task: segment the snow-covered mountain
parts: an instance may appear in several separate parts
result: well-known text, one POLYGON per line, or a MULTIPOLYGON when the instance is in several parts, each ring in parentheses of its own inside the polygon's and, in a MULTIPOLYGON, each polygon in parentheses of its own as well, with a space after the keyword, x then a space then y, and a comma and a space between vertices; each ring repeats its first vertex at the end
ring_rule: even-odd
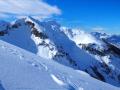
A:
MULTIPOLYGON (((45 59, 49 59, 51 61, 49 62, 55 61, 59 63, 72 68, 76 70, 81 70, 85 73, 87 73, 91 76, 100 80, 119 87, 120 85, 120 58, 120 49, 116 43, 113 43, 112 39, 113 38, 106 34, 97 33, 93 33, 91 34, 80 30, 70 29, 63 27, 55 21, 40 21, 35 19, 31 17, 27 17, 27 18, 20 19, 15 21, 15 22, 10 23, 2 21, 0 25, 0 39, 14 45, 33 53, 39 55, 35 57, 39 56, 45 59)), ((119 42, 115 37, 114 41, 119 42)), ((25 56, 21 56, 22 59, 25 56)), ((56 79, 57 78, 53 76, 53 78, 55 78, 56 79)))
MULTIPOLYGON (((119 40, 116 40, 119 38, 115 38, 115 36, 111 35, 113 36, 108 35, 104 33, 105 34, 95 32, 91 34, 89 33, 83 32, 85 31, 76 30, 72 30, 64 29, 63 27, 63 31, 65 31, 65 33, 70 39, 74 41, 79 48, 81 48, 86 51, 97 60, 101 63, 96 65, 95 65, 92 67, 91 67, 95 73, 96 74, 98 74, 98 78, 99 77, 103 77, 99 79, 101 79, 101 80, 117 86, 119 86, 120 82, 119 75, 120 77, 120 66, 119 68, 120 62, 120 55, 119 40), (95 71, 98 70, 98 73, 95 71), (85 41, 87 42, 84 42, 85 41), (100 76, 99 75, 100 74, 100 76)), ((90 75, 94 77, 93 73, 90 72, 92 71, 87 71, 90 75)))

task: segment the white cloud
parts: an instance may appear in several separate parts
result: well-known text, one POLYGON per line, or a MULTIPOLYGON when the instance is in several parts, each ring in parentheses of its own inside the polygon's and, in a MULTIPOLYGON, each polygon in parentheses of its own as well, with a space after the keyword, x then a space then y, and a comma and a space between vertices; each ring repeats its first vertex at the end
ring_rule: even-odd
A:
POLYGON ((56 7, 58 6, 52 6, 44 2, 42 1, 44 0, 0 0, 0 17, 16 16, 18 17, 19 16, 33 16, 40 17, 38 16, 43 17, 49 17, 53 15, 57 15, 61 14, 61 10, 56 7))
POLYGON ((103 32, 107 29, 99 26, 96 27, 92 28, 93 31, 98 32, 103 32))

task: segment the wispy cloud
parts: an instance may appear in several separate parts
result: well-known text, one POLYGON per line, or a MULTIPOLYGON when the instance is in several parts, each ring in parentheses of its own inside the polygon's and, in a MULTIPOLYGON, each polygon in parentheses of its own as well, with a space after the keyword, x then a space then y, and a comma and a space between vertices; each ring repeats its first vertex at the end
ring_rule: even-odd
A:
POLYGON ((42 0, 0 0, 0 17, 4 17, 15 16, 13 17, 17 16, 15 17, 24 16, 28 16, 43 17, 49 17, 53 15, 57 15, 61 14, 61 10, 56 6, 52 6, 46 3, 42 0))
POLYGON ((93 27, 92 30, 96 32, 105 32, 106 28, 105 28, 98 26, 97 27, 93 27))

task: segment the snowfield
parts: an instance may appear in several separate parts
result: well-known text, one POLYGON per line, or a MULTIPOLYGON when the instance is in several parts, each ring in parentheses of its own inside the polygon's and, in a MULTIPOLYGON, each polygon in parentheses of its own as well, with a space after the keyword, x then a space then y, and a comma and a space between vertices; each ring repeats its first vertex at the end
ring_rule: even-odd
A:
POLYGON ((77 71, 73 69, 62 65, 52 60, 47 60, 40 57, 36 55, 26 51, 22 49, 7 43, 1 40, 0 41, 0 90, 119 90, 119 88, 113 86, 100 81, 95 79, 91 77, 87 74, 82 72, 83 71, 77 71))

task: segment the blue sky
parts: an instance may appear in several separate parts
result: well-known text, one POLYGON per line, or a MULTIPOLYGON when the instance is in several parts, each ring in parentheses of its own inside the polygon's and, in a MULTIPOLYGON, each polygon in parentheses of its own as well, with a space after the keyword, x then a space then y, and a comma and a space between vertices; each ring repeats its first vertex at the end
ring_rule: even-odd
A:
POLYGON ((101 31, 105 31, 111 33, 116 33, 120 34, 120 0, 0 0, 0 19, 4 19, 10 21, 19 17, 30 16, 37 18, 48 18, 52 16, 53 16, 52 19, 58 19, 56 20, 62 24, 62 25, 74 28, 79 28, 83 29, 87 31, 97 31, 95 30, 101 31))
POLYGON ((63 25, 71 27, 80 27, 86 29, 86 30, 97 29, 97 28, 101 30, 103 29, 104 30, 107 32, 114 33, 120 33, 120 0, 43 0, 49 4, 54 5, 56 5, 60 10, 61 8, 62 14, 56 18, 63 24, 63 25))

